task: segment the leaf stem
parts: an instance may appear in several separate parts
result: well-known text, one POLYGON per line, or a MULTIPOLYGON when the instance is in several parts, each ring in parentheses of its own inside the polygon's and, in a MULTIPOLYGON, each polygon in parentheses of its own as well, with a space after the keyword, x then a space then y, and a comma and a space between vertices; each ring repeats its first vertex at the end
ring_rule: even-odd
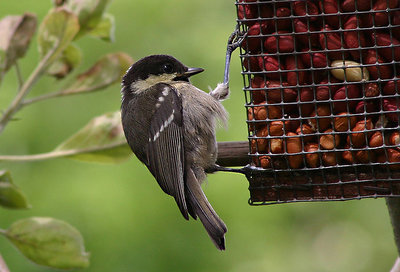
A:
POLYGON ((118 142, 120 143, 115 143, 99 147, 92 147, 80 149, 64 150, 60 150, 52 151, 47 153, 43 153, 30 155, 0 155, 0 162, 3 161, 17 162, 36 161, 51 159, 69 156, 81 154, 85 153, 101 151, 115 148, 122 145, 126 144, 126 142, 118 142))
POLYGON ((49 93, 38 96, 28 99, 23 100, 21 103, 21 107, 29 105, 33 103, 53 98, 67 96, 71 95, 87 93, 102 89, 110 85, 113 82, 106 82, 105 84, 97 85, 95 85, 89 88, 73 89, 67 89, 56 92, 49 93))
POLYGON ((35 69, 31 74, 27 80, 22 86, 19 91, 10 105, 5 111, 0 120, 0 133, 2 132, 7 124, 11 119, 16 112, 21 108, 21 104, 24 98, 29 92, 33 86, 42 74, 47 65, 49 60, 53 55, 55 51, 58 47, 57 43, 45 56, 39 63, 35 69))
POLYGON ((14 65, 15 65, 15 69, 18 81, 18 89, 20 90, 22 87, 24 83, 24 82, 21 71, 17 60, 14 65))
POLYGON ((0 272, 10 272, 10 271, 7 266, 1 254, 0 255, 0 272))

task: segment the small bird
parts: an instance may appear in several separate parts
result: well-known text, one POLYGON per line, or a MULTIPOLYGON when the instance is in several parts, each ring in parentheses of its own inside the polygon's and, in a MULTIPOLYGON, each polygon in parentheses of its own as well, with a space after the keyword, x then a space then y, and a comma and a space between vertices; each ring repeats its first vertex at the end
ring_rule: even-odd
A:
POLYGON ((121 109, 122 123, 126 139, 132 150, 139 160, 144 163, 155 178, 163 191, 174 198, 184 218, 189 221, 189 215, 195 219, 199 217, 208 234, 218 249, 225 250, 225 240, 224 236, 227 230, 225 223, 218 216, 208 201, 201 187, 201 183, 206 179, 206 170, 216 168, 217 148, 215 133, 217 121, 226 123, 227 114, 219 99, 226 97, 229 91, 227 85, 218 85, 217 89, 211 95, 202 91, 190 83, 188 78, 205 70, 198 68, 189 68, 173 57, 168 55, 152 55, 140 59, 129 68, 122 81, 122 102, 121 109))

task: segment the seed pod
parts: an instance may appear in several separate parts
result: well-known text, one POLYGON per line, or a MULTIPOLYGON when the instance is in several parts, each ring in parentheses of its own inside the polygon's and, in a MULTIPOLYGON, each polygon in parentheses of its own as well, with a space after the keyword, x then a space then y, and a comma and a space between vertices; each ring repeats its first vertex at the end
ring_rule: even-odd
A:
POLYGON ((369 49, 366 54, 364 61, 365 64, 374 64, 367 67, 368 72, 369 70, 370 78, 372 79, 376 79, 380 78, 383 79, 387 79, 391 78, 393 73, 392 68, 390 64, 382 65, 382 63, 386 63, 386 61, 382 59, 380 55, 373 49, 369 49))
POLYGON ((284 128, 285 132, 295 132, 298 127, 299 127, 300 123, 300 121, 295 119, 291 119, 289 115, 289 118, 284 121, 284 128))
POLYGON ((389 138, 389 144, 398 147, 396 148, 400 148, 400 133, 399 131, 395 131, 393 132, 392 132, 389 138))
POLYGON ((366 67, 361 68, 361 64, 357 62, 348 60, 343 61, 341 60, 336 60, 331 63, 331 68, 337 68, 342 67, 344 68, 336 69, 332 69, 331 72, 333 76, 340 80, 351 82, 368 81, 369 79, 369 73, 366 67))
POLYGON ((354 158, 352 153, 349 149, 349 145, 347 143, 344 148, 348 150, 346 150, 342 152, 342 157, 347 163, 352 164, 354 163, 354 158))
POLYGON ((259 156, 260 166, 265 169, 272 167, 271 166, 271 160, 269 156, 261 156, 260 158, 259 156))
POLYGON ((356 10, 356 9, 359 11, 363 11, 370 10, 371 8, 371 1, 369 0, 344 0, 341 5, 343 11, 348 12, 352 12, 356 10), (357 9, 356 7, 357 4, 357 9))
POLYGON ((373 22, 375 26, 384 26, 388 25, 388 15, 387 8, 392 9, 397 7, 398 9, 398 0, 377 0, 372 9, 375 12, 371 12, 371 14, 369 14, 369 22, 372 26, 373 22), (382 12, 377 12, 377 11, 381 11, 382 12), (389 3, 389 5, 386 4, 389 3))
POLYGON ((255 76, 255 77, 251 79, 251 88, 256 89, 261 89, 259 90, 253 90, 251 91, 252 97, 253 102, 256 103, 261 103, 261 102, 266 100, 266 90, 265 92, 266 84, 264 78, 260 76, 255 76))
POLYGON ((291 12, 289 8, 285 7, 278 7, 276 10, 276 14, 277 20, 275 21, 277 29, 280 30, 285 30, 289 29, 291 25, 291 21, 289 18, 285 18, 281 19, 278 17, 289 17, 291 16, 291 12))
POLYGON ((334 85, 331 83, 338 83, 338 80, 333 77, 332 77, 329 82, 328 78, 323 79, 316 88, 316 99, 319 101, 325 100, 329 100, 332 95, 333 98, 333 96, 336 92, 341 86, 336 84, 334 85))
POLYGON ((283 66, 278 60, 275 56, 268 55, 263 57, 263 63, 259 66, 264 67, 264 69, 269 73, 265 73, 265 75, 267 78, 279 80, 281 76, 281 72, 277 72, 280 70, 283 70, 284 68, 283 66))
POLYGON ((364 95, 367 97, 375 97, 379 95, 380 94, 380 90, 378 84, 373 82, 369 83, 367 83, 364 88, 364 95))
POLYGON ((322 155, 323 164, 326 166, 332 166, 337 165, 337 161, 335 152, 324 152, 322 155))
POLYGON ((351 142, 352 146, 357 148, 365 146, 366 142, 366 136, 369 136, 373 133, 369 132, 366 132, 366 130, 370 130, 373 129, 373 125, 371 119, 366 119, 368 120, 362 120, 357 122, 355 126, 353 127, 352 132, 360 132, 358 133, 351 133, 350 135, 350 139, 348 137, 348 144, 350 144, 350 140, 351 138, 351 142), (367 133, 367 135, 364 134, 367 133))
POLYGON ((305 155, 306 157, 306 162, 308 166, 314 168, 319 167, 320 163, 320 161, 318 153, 317 153, 319 149, 318 148, 318 144, 314 143, 308 143, 305 147, 305 151, 310 153, 305 155))
MULTIPOLYGON (((297 134, 292 132, 288 132, 287 134, 286 143, 286 149, 288 153, 299 153, 302 151, 301 138, 297 136, 297 134)), ((302 164, 303 160, 301 154, 297 155, 289 155, 288 158, 289 162, 289 166, 294 169, 300 168, 302 164)))
POLYGON ((269 135, 274 136, 282 136, 284 134, 283 127, 283 122, 281 121, 272 121, 269 125, 269 135))
MULTIPOLYGON (((348 98, 352 99, 361 97, 361 91, 358 85, 352 84, 351 85, 347 85, 340 88, 336 91, 333 97, 333 100, 343 100, 347 98, 348 98)), ((356 100, 351 100, 347 101, 341 101, 333 102, 333 104, 335 112, 342 112, 353 109, 356 106, 357 102, 356 100), (347 106, 348 103, 348 108, 347 106)))
POLYGON ((340 138, 338 134, 333 134, 333 130, 331 129, 329 129, 323 132, 328 134, 321 135, 319 141, 321 147, 327 150, 331 150, 337 147, 340 143, 340 138))
POLYGON ((387 118, 389 120, 396 123, 398 122, 399 103, 396 98, 390 98, 386 99, 383 99, 383 109, 386 111, 393 111, 393 113, 386 113, 385 115, 387 118))
MULTIPOLYGON (((320 0, 319 3, 320 9, 323 13, 324 14, 334 14, 338 13, 338 1, 336 0, 320 0)), ((339 14, 338 14, 334 16, 333 15, 329 16, 325 16, 325 20, 328 24, 334 28, 338 28, 339 26, 339 14)))
POLYGON ((400 10, 389 13, 391 16, 391 23, 394 27, 392 29, 392 33, 395 37, 396 39, 400 40, 400 10))
POLYGON ((357 117, 353 115, 350 115, 346 112, 342 112, 336 115, 338 115, 338 116, 334 118, 334 130, 338 132, 342 132, 347 131, 353 127, 354 127, 357 121, 357 117))
POLYGON ((297 18, 293 20, 294 24, 294 31, 297 33, 303 33, 305 34, 297 35, 295 37, 297 42, 298 41, 299 42, 304 46, 308 47, 310 42, 312 46, 319 46, 319 35, 316 33, 307 33, 316 31, 315 27, 311 24, 309 24, 309 29, 307 25, 307 24, 302 21, 301 20, 297 18))
POLYGON ((267 98, 268 102, 273 103, 281 103, 282 101, 282 92, 283 94, 283 101, 286 102, 292 102, 296 101, 297 97, 297 91, 294 89, 285 87, 288 86, 288 82, 282 82, 282 84, 281 85, 280 81, 274 80, 269 80, 266 82, 267 88, 267 98))
POLYGON ((319 104, 318 106, 317 104, 317 109, 316 113, 315 110, 311 115, 311 117, 319 117, 317 118, 312 118, 308 119, 308 123, 311 127, 311 128, 315 130, 324 131, 330 127, 331 125, 331 118, 319 118, 322 116, 330 116, 331 112, 329 104, 319 104))
POLYGON ((288 35, 284 35, 284 33, 273 33, 276 35, 274 36, 267 37, 264 44, 264 46, 269 53, 276 53, 279 49, 279 53, 289 53, 294 51, 294 41, 292 36, 288 35))
POLYGON ((252 139, 251 144, 252 149, 252 153, 257 153, 255 152, 262 153, 266 153, 268 149, 268 140, 269 139, 263 138, 267 136, 267 129, 265 126, 257 130, 256 135, 256 137, 260 137, 261 138, 252 139))
MULTIPOLYGON (((247 109, 249 124, 249 128, 253 130, 255 128, 259 129, 264 126, 265 126, 265 123, 261 122, 253 122, 256 120, 265 120, 266 118, 266 110, 265 105, 261 106, 248 107, 248 109, 247 109)), ((261 105, 267 103, 264 101, 256 105, 261 105)))
POLYGON ((383 145, 383 136, 381 132, 379 131, 375 131, 372 135, 370 139, 369 140, 369 147, 378 147, 383 145))
POLYGON ((383 56, 386 60, 390 62, 394 60, 395 61, 400 61, 400 41, 395 38, 396 37, 391 37, 391 35, 386 33, 374 33, 372 39, 376 41, 376 45, 381 46, 383 47, 379 49, 378 48, 378 53, 383 56), (392 56, 392 52, 393 50, 393 54, 392 56))
POLYGON ((342 44, 341 39, 339 34, 335 32, 331 32, 334 30, 328 25, 326 25, 321 31, 319 35, 319 42, 322 49, 327 49, 328 51, 328 56, 332 59, 336 59, 336 60, 340 59, 345 58, 348 56, 347 52, 340 51, 338 50, 342 48, 342 44), (331 50, 336 50, 334 51, 329 51, 331 50))
POLYGON ((247 39, 244 40, 241 45, 243 49, 244 49, 251 52, 256 52, 260 50, 262 43, 262 38, 260 34, 262 33, 262 27, 260 23, 256 23, 250 27, 247 33, 247 39))
POLYGON ((359 150, 357 151, 356 151, 355 155, 357 162, 362 163, 371 163, 369 162, 373 161, 373 157, 372 153, 368 154, 370 153, 366 150, 359 150))
MULTIPOLYGON (((257 6, 253 5, 245 4, 239 4, 238 7, 237 14, 239 19, 242 20, 253 19, 257 17, 257 6)), ((255 23, 254 21, 245 21, 245 24, 250 26, 251 25, 255 23)), ((244 1, 240 0, 239 3, 241 3, 244 1)))
POLYGON ((367 112, 367 113, 371 112, 375 112, 376 110, 376 106, 377 102, 375 101, 367 101, 361 100, 363 101, 359 101, 355 107, 355 113, 360 113, 367 112))
POLYGON ((290 86, 296 86, 297 84, 302 85, 306 82, 306 75, 307 75, 303 68, 305 68, 301 58, 293 56, 288 56, 286 57, 285 66, 286 70, 292 70, 288 72, 287 73, 287 81, 290 86), (301 71, 297 71, 298 69, 303 70, 301 71))
MULTIPOLYGON (((346 31, 343 33, 344 37, 344 40, 347 48, 354 48, 358 49, 360 47, 365 47, 367 44, 363 34, 360 30, 356 30, 358 26, 357 20, 357 16, 353 14, 346 22, 344 26, 344 30, 348 30, 355 29, 352 31, 346 31)), ((351 56, 356 60, 360 60, 360 53, 363 51, 359 50, 353 50, 355 51, 350 51, 351 56)))
POLYGON ((318 17, 309 15, 318 15, 319 13, 318 7, 311 1, 309 0, 305 1, 295 1, 293 4, 293 8, 295 15, 300 16, 300 18, 305 18, 307 21, 308 17, 310 21, 314 21, 318 19, 318 17))
POLYGON ((283 152, 283 139, 279 138, 272 138, 274 139, 270 139, 270 147, 271 153, 276 154, 284 153, 283 152))
POLYGON ((388 161, 392 163, 396 163, 398 164, 393 164, 389 165, 390 168, 394 170, 399 170, 400 168, 400 164, 397 163, 400 163, 400 151, 396 149, 390 149, 392 148, 388 149, 387 148, 388 161))
POLYGON ((254 109, 254 118, 257 120, 266 120, 267 118, 267 114, 266 107, 264 106, 255 106, 254 109))
POLYGON ((383 93, 386 95, 393 95, 397 93, 400 93, 400 75, 392 80, 388 81, 385 85, 383 89, 383 93))
MULTIPOLYGON (((303 87, 305 88, 301 88, 299 94, 299 98, 300 102, 310 102, 314 100, 314 93, 312 89, 308 87, 303 87)), ((301 103, 300 105, 301 115, 302 117, 306 117, 311 115, 315 108, 314 105, 314 103, 301 103)))
POLYGON ((310 125, 306 124, 303 124, 297 128, 296 133, 298 135, 312 135, 310 136, 304 136, 303 138, 303 142, 305 143, 313 141, 315 138, 315 134, 314 136, 315 130, 312 129, 310 125))
MULTIPOLYGON (((269 105, 268 107, 267 105, 268 114, 268 118, 271 119, 277 119, 282 118, 282 108, 281 106, 269 105)), ((264 120, 267 118, 263 119, 264 120)))
MULTIPOLYGON (((259 67, 260 60, 258 59, 262 57, 258 56, 259 57, 254 56, 248 56, 250 57, 245 57, 243 60, 243 65, 247 72, 248 71, 253 72, 257 72, 262 70, 260 66, 259 67)), ((261 76, 260 78, 262 78, 261 76)))

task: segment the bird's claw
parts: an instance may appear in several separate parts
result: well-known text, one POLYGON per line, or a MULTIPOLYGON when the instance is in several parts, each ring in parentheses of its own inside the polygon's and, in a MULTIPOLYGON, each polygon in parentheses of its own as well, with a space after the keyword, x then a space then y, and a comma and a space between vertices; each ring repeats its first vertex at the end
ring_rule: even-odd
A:
POLYGON ((227 46, 227 50, 231 52, 231 53, 242 44, 243 41, 247 35, 247 33, 241 32, 239 29, 239 25, 237 25, 235 29, 229 37, 228 40, 227 46))

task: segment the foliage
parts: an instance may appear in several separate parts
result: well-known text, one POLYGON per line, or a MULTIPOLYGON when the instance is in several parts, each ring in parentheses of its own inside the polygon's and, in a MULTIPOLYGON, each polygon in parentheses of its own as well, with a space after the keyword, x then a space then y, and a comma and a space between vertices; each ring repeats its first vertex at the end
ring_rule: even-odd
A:
MULTIPOLYGON (((39 61, 27 80, 23 80, 18 67, 18 59, 23 58, 36 31, 37 17, 29 12, 19 16, 6 16, 0 20, 0 83, 6 73, 15 65, 20 83, 20 87, 14 99, 0 117, 0 134, 5 128, 21 108, 47 99, 102 90, 120 81, 123 74, 132 62, 131 58, 123 52, 110 53, 100 58, 86 71, 75 76, 73 80, 67 81, 68 77, 78 66, 82 60, 83 55, 76 42, 87 34, 109 42, 114 41, 114 16, 104 12, 110 0, 71 0, 69 1, 55 1, 54 6, 47 14, 38 27, 37 42, 40 57, 39 61), (34 87, 37 81, 46 74, 55 78, 65 86, 57 91, 47 92, 42 95, 27 99, 27 95, 34 87)), ((61 269, 83 268, 89 266, 89 256, 85 251, 83 239, 79 231, 67 223, 56 219, 45 217, 31 217, 14 222, 8 229, 0 231, 25 257, 38 264, 61 269)), ((124 138, 120 120, 120 115, 119 111, 112 113, 107 113, 92 120, 84 127, 52 151, 44 154, 8 156, 0 154, 0 161, 29 161, 62 157, 94 162, 115 163, 128 159, 131 153, 124 138)), ((6 170, 0 170, 0 206, 5 208, 22 209, 30 208, 24 193, 13 183, 10 172, 6 170)), ((2 271, 7 268, 0 267, 2 271)))

